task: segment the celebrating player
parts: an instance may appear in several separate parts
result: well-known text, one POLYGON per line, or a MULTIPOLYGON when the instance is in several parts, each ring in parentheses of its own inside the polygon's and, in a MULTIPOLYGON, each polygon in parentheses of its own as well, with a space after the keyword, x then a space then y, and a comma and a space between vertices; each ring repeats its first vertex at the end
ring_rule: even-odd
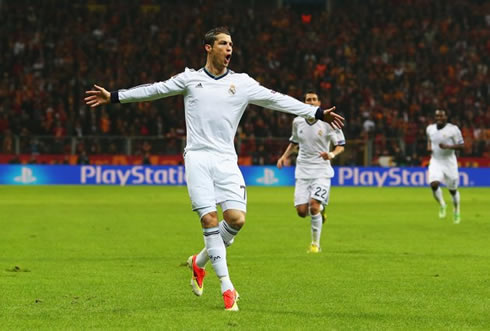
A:
POLYGON ((262 107, 294 114, 308 118, 321 119, 336 127, 342 127, 344 118, 334 112, 335 107, 324 110, 298 101, 290 97, 266 88, 244 73, 236 73, 228 69, 232 54, 233 45, 230 33, 226 28, 221 27, 213 29, 206 33, 204 43, 207 58, 205 66, 198 70, 189 69, 165 81, 139 86, 126 90, 109 92, 95 84, 93 90, 87 91, 86 103, 92 107, 110 103, 123 103, 149 101, 175 95, 183 95, 184 99, 187 136, 184 158, 188 191, 194 211, 198 213, 203 231, 205 247, 201 252, 189 258, 188 262, 192 272, 191 284, 195 295, 202 295, 205 272, 205 265, 209 259, 220 281, 225 310, 238 311, 237 301, 238 295, 230 279, 226 259, 226 246, 230 245, 245 222, 246 206, 246 189, 244 180, 237 164, 237 157, 233 142, 239 122, 248 104, 254 104, 262 107), (219 222, 216 204, 221 204, 224 221, 219 222))
POLYGON ((440 206, 439 211, 439 218, 446 218, 446 206, 440 186, 441 182, 446 184, 451 195, 454 207, 453 218, 454 223, 457 224, 461 222, 460 207, 460 195, 458 189, 459 180, 458 167, 455 150, 464 148, 464 141, 460 129, 455 125, 447 123, 447 115, 445 110, 435 110, 435 117, 436 123, 428 126, 426 130, 428 141, 427 148, 431 155, 428 172, 429 172, 429 180, 434 197, 440 206))
MULTIPOLYGON (((312 241, 308 252, 315 253, 320 252, 320 241, 322 226, 326 217, 325 210, 330 192, 330 182, 335 173, 329 162, 344 151, 345 139, 342 131, 316 119, 307 119, 300 117, 296 117, 293 122, 290 143, 284 153, 277 162, 277 167, 282 169, 287 159, 299 146, 299 153, 297 159, 295 173, 295 195, 294 202, 298 215, 303 218, 311 214, 311 233, 312 241), (330 152, 331 144, 336 147, 330 152)), ((320 103, 317 93, 308 91, 305 95, 305 103, 318 107, 320 103)))

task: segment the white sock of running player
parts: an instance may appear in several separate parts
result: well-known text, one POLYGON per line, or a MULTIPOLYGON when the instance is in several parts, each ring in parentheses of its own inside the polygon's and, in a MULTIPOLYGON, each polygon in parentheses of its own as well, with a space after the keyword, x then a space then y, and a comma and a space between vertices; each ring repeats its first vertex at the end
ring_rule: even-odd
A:
POLYGON ((226 247, 230 247, 234 240, 234 238, 238 233, 239 229, 236 229, 230 226, 226 221, 222 220, 219 224, 219 228, 220 234, 226 247))
POLYGON ((320 244, 320 239, 322 228, 322 218, 320 213, 311 216, 311 229, 312 243, 313 243, 319 246, 320 244))
POLYGON ((205 246, 197 255, 196 258, 196 262, 197 266, 201 268, 205 268, 205 266, 209 260, 209 257, 205 246))
POLYGON ((460 211, 460 196, 459 191, 455 191, 457 192, 453 195, 451 194, 452 199, 455 212, 459 213, 460 211))
POLYGON ((433 192, 433 195, 436 200, 441 206, 445 206, 446 204, 443 197, 442 191, 440 187, 438 187, 437 190, 433 191, 435 190, 431 191, 433 192))
MULTIPOLYGON (((220 234, 224 242, 225 247, 229 247, 234 242, 234 238, 239 230, 233 228, 226 223, 223 219, 219 224, 219 228, 220 234)), ((209 259, 206 248, 204 248, 196 255, 196 263, 199 268, 204 268, 207 263, 209 259)))
POLYGON ((229 277, 228 268, 226 260, 226 249, 222 238, 219 232, 219 227, 214 227, 212 228, 207 228, 203 229, 204 239, 207 253, 212 264, 213 268, 221 283, 221 288, 223 294, 226 290, 233 289, 233 286, 229 277))

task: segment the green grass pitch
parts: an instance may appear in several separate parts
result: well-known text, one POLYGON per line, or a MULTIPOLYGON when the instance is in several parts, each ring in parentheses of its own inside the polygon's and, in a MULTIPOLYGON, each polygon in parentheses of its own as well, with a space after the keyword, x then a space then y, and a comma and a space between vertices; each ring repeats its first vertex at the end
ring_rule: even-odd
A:
MULTIPOLYGON (((461 188, 462 208, 462 223, 454 226, 450 207, 446 221, 437 219, 437 207, 429 188, 333 188, 326 224, 322 234, 322 253, 315 255, 306 253, 310 239, 309 220, 297 218, 293 205, 293 188, 248 188, 248 214, 247 223, 228 252, 230 275, 241 296, 239 312, 224 312, 218 282, 209 264, 203 297, 194 297, 189 286, 190 272, 183 264, 189 255, 201 249, 203 241, 198 218, 192 211, 185 187, 26 187, 0 186, 0 329, 124 329, 235 330, 414 329, 490 329, 490 188, 461 188)), ((448 192, 444 189, 446 203, 451 202, 448 192)))

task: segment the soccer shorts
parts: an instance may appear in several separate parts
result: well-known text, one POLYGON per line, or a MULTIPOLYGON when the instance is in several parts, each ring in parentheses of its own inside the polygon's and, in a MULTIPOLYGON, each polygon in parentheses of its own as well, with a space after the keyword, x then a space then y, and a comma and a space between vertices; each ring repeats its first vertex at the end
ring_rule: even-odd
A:
POLYGON ((431 158, 429 165, 428 172, 429 183, 436 181, 443 183, 451 190, 457 190, 459 183, 459 176, 457 164, 452 162, 447 162, 441 161, 431 158))
POLYGON ((331 182, 330 178, 304 179, 300 178, 296 179, 295 186, 295 195, 294 202, 296 206, 309 203, 310 199, 314 199, 320 202, 321 204, 328 205, 330 190, 331 182))
POLYGON ((187 151, 184 157, 188 192, 192 203, 192 209, 198 213, 200 217, 217 210, 215 205, 220 204, 223 211, 230 209, 240 210, 246 212, 246 205, 247 199, 245 182, 238 166, 236 158, 220 155, 216 153, 203 151, 187 151))

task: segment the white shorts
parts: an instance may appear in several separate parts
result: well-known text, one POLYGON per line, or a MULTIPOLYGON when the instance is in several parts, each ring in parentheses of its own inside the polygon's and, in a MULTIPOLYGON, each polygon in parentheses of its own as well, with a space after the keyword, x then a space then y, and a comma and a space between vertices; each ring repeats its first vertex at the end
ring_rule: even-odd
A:
POLYGON ((295 180, 295 195, 294 202, 295 206, 304 204, 308 204, 311 198, 312 198, 320 202, 321 204, 328 205, 331 182, 330 178, 304 179, 300 178, 295 180))
POLYGON ((429 183, 436 181, 443 183, 451 190, 457 190, 459 183, 459 176, 457 164, 455 164, 452 162, 445 162, 431 159, 429 164, 428 173, 429 183))
POLYGON ((220 204, 223 211, 230 209, 236 209, 246 212, 246 205, 247 199, 245 182, 237 163, 236 159, 210 152, 200 151, 187 151, 184 156, 186 173, 187 186, 192 205, 192 209, 198 213, 200 217, 217 210, 215 205, 220 204))

